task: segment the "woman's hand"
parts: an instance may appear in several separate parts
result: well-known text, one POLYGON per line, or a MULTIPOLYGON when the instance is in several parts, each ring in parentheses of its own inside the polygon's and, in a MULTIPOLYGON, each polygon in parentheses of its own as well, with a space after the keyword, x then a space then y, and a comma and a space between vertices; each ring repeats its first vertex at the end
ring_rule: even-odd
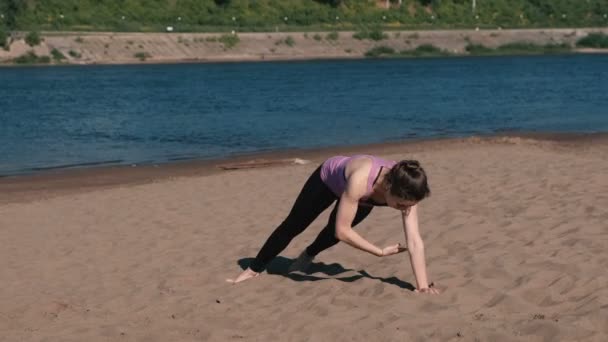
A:
POLYGON ((440 292, 436 287, 435 289, 434 283, 430 283, 428 287, 426 288, 415 289, 414 292, 418 293, 427 294, 440 294, 440 292))
POLYGON ((400 243, 398 244, 389 246, 382 249, 381 257, 387 256, 404 252, 405 251, 407 251, 407 248, 402 246, 400 243))

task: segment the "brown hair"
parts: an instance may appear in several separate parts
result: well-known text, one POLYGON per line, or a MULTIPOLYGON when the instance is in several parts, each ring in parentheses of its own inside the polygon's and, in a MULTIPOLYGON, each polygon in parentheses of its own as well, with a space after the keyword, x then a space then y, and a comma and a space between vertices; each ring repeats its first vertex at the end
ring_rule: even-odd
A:
POLYGON ((430 196, 430 190, 428 185, 426 173, 417 160, 402 160, 393 166, 389 172, 385 177, 385 182, 389 185, 391 194, 399 198, 406 200, 414 201, 418 202, 427 197, 430 196))

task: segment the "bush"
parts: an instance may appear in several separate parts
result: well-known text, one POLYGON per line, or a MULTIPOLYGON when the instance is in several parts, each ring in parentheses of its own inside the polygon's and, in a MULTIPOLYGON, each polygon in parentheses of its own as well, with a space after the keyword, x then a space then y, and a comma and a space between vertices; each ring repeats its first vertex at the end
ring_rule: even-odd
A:
POLYGON ((576 45, 577 47, 598 48, 608 48, 608 35, 601 33, 591 33, 577 41, 576 45))
POLYGON ((53 50, 52 48, 51 54, 54 60, 59 61, 61 61, 67 58, 60 52, 60 51, 55 48, 53 50))
POLYGON ((19 64, 46 64, 50 63, 50 57, 48 56, 38 56, 33 52, 31 51, 21 56, 14 59, 14 63, 19 64))
POLYGON ((326 35, 326 40, 328 40, 335 41, 339 39, 339 35, 338 32, 334 31, 329 33, 326 35))
POLYGON ((554 53, 565 52, 570 50, 570 46, 566 44, 556 44, 538 45, 530 43, 522 42, 516 42, 499 46, 499 47, 495 50, 501 54, 529 54, 550 53, 554 53))
POLYGON ((28 33, 25 38, 25 42, 30 46, 33 47, 38 45, 41 43, 41 39, 38 32, 34 31, 32 31, 28 33))
POLYGON ((239 37, 235 34, 224 34, 217 40, 220 42, 224 45, 224 48, 228 49, 233 47, 237 45, 240 41, 239 37))
POLYGON ((285 44, 291 47, 292 47, 296 44, 295 43, 294 39, 290 36, 289 36, 284 40, 285 44))
POLYGON ((374 29, 372 30, 364 30, 357 32, 353 34, 353 38, 361 40, 366 39, 377 41, 383 40, 384 39, 388 39, 388 35, 382 32, 382 31, 378 29, 374 29))
POLYGON ((450 55, 449 53, 433 45, 429 44, 424 44, 419 46, 413 50, 406 50, 401 52, 401 55, 405 56, 418 57, 444 56, 450 55))
POLYGON ((317 34, 316 33, 313 37, 313 39, 317 41, 321 41, 322 39, 321 35, 317 34))
POLYGON ((8 35, 4 28, 0 26, 0 48, 4 48, 5 49, 8 47, 9 43, 7 42, 8 38, 8 35))
POLYGON ((491 48, 489 48, 481 44, 473 44, 469 43, 465 48, 466 51, 470 54, 474 55, 478 55, 491 54, 495 52, 495 50, 491 48))
POLYGON ((70 50, 68 53, 71 57, 76 58, 81 58, 81 54, 73 50, 70 50))
POLYGON ((516 42, 502 45, 494 49, 477 44, 470 44, 466 46, 466 51, 473 55, 503 55, 526 54, 541 54, 562 53, 571 51, 571 46, 565 43, 559 44, 552 44, 540 45, 524 42, 516 42))
POLYGON ((568 44, 564 43, 560 44, 547 44, 543 46, 542 45, 543 51, 543 53, 561 53, 568 52, 572 51, 572 47, 568 44))
POLYGON ((442 51, 441 49, 433 45, 429 44, 424 44, 419 46, 414 50, 421 53, 441 53, 442 51))
POLYGON ((141 61, 145 61, 146 59, 151 57, 151 55, 149 53, 145 52, 138 52, 134 54, 134 57, 139 59, 141 61))
POLYGON ((375 58, 380 57, 383 55, 393 55, 395 54, 395 50, 393 48, 385 46, 377 46, 367 51, 365 54, 366 57, 370 57, 375 58))

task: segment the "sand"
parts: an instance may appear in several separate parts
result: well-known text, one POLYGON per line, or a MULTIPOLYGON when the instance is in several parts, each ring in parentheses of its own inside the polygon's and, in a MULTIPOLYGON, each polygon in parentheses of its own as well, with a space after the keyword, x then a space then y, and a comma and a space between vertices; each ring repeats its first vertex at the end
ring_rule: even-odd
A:
MULTIPOLYGON (((5 341, 510 341, 608 341, 608 253, 608 140, 604 137, 556 141, 525 138, 472 138, 404 144, 390 144, 331 150, 292 152, 292 157, 311 161, 307 163, 279 162, 256 168, 220 168, 236 161, 155 168, 102 169, 33 177, 0 179, 0 340, 5 341), (287 266, 324 226, 329 213, 325 213, 269 265, 269 272, 249 282, 230 286, 224 279, 235 277, 256 253, 269 234, 285 216, 308 174, 329 154, 358 152, 374 153, 391 159, 418 158, 429 173, 432 196, 420 204, 421 231, 426 245, 429 276, 444 292, 438 296, 419 295, 410 290, 415 281, 406 253, 379 259, 341 243, 319 255, 310 272, 285 275, 287 266)), ((385 245, 405 241, 397 210, 378 208, 356 229, 374 244, 385 245)), ((277 153, 275 160, 286 157, 277 153)))

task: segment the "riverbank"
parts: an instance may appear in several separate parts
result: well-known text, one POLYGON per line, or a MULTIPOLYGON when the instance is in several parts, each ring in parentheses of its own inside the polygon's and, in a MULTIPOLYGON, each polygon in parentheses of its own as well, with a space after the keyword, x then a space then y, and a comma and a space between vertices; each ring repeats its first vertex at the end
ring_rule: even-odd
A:
MULTIPOLYGON (((608 52, 604 49, 580 49, 574 48, 579 39, 596 32, 608 34, 608 28, 575 28, 569 29, 466 30, 406 31, 387 31, 376 37, 361 37, 360 32, 285 32, 223 34, 211 33, 126 33, 104 32, 41 32, 42 42, 33 48, 22 39, 13 40, 8 51, 0 48, 0 65, 12 65, 16 59, 22 57, 22 62, 32 64, 44 63, 85 65, 92 64, 171 63, 192 62, 220 62, 364 58, 380 48, 415 56, 417 49, 433 46, 443 54, 462 56, 488 53, 479 47, 490 49, 516 44, 540 47, 529 51, 531 53, 546 53, 556 51, 555 47, 568 46, 568 52, 589 53, 608 52), (474 50, 466 49, 474 45, 474 50)), ((507 49, 503 51, 498 50, 492 54, 523 53, 519 50, 507 49)))

